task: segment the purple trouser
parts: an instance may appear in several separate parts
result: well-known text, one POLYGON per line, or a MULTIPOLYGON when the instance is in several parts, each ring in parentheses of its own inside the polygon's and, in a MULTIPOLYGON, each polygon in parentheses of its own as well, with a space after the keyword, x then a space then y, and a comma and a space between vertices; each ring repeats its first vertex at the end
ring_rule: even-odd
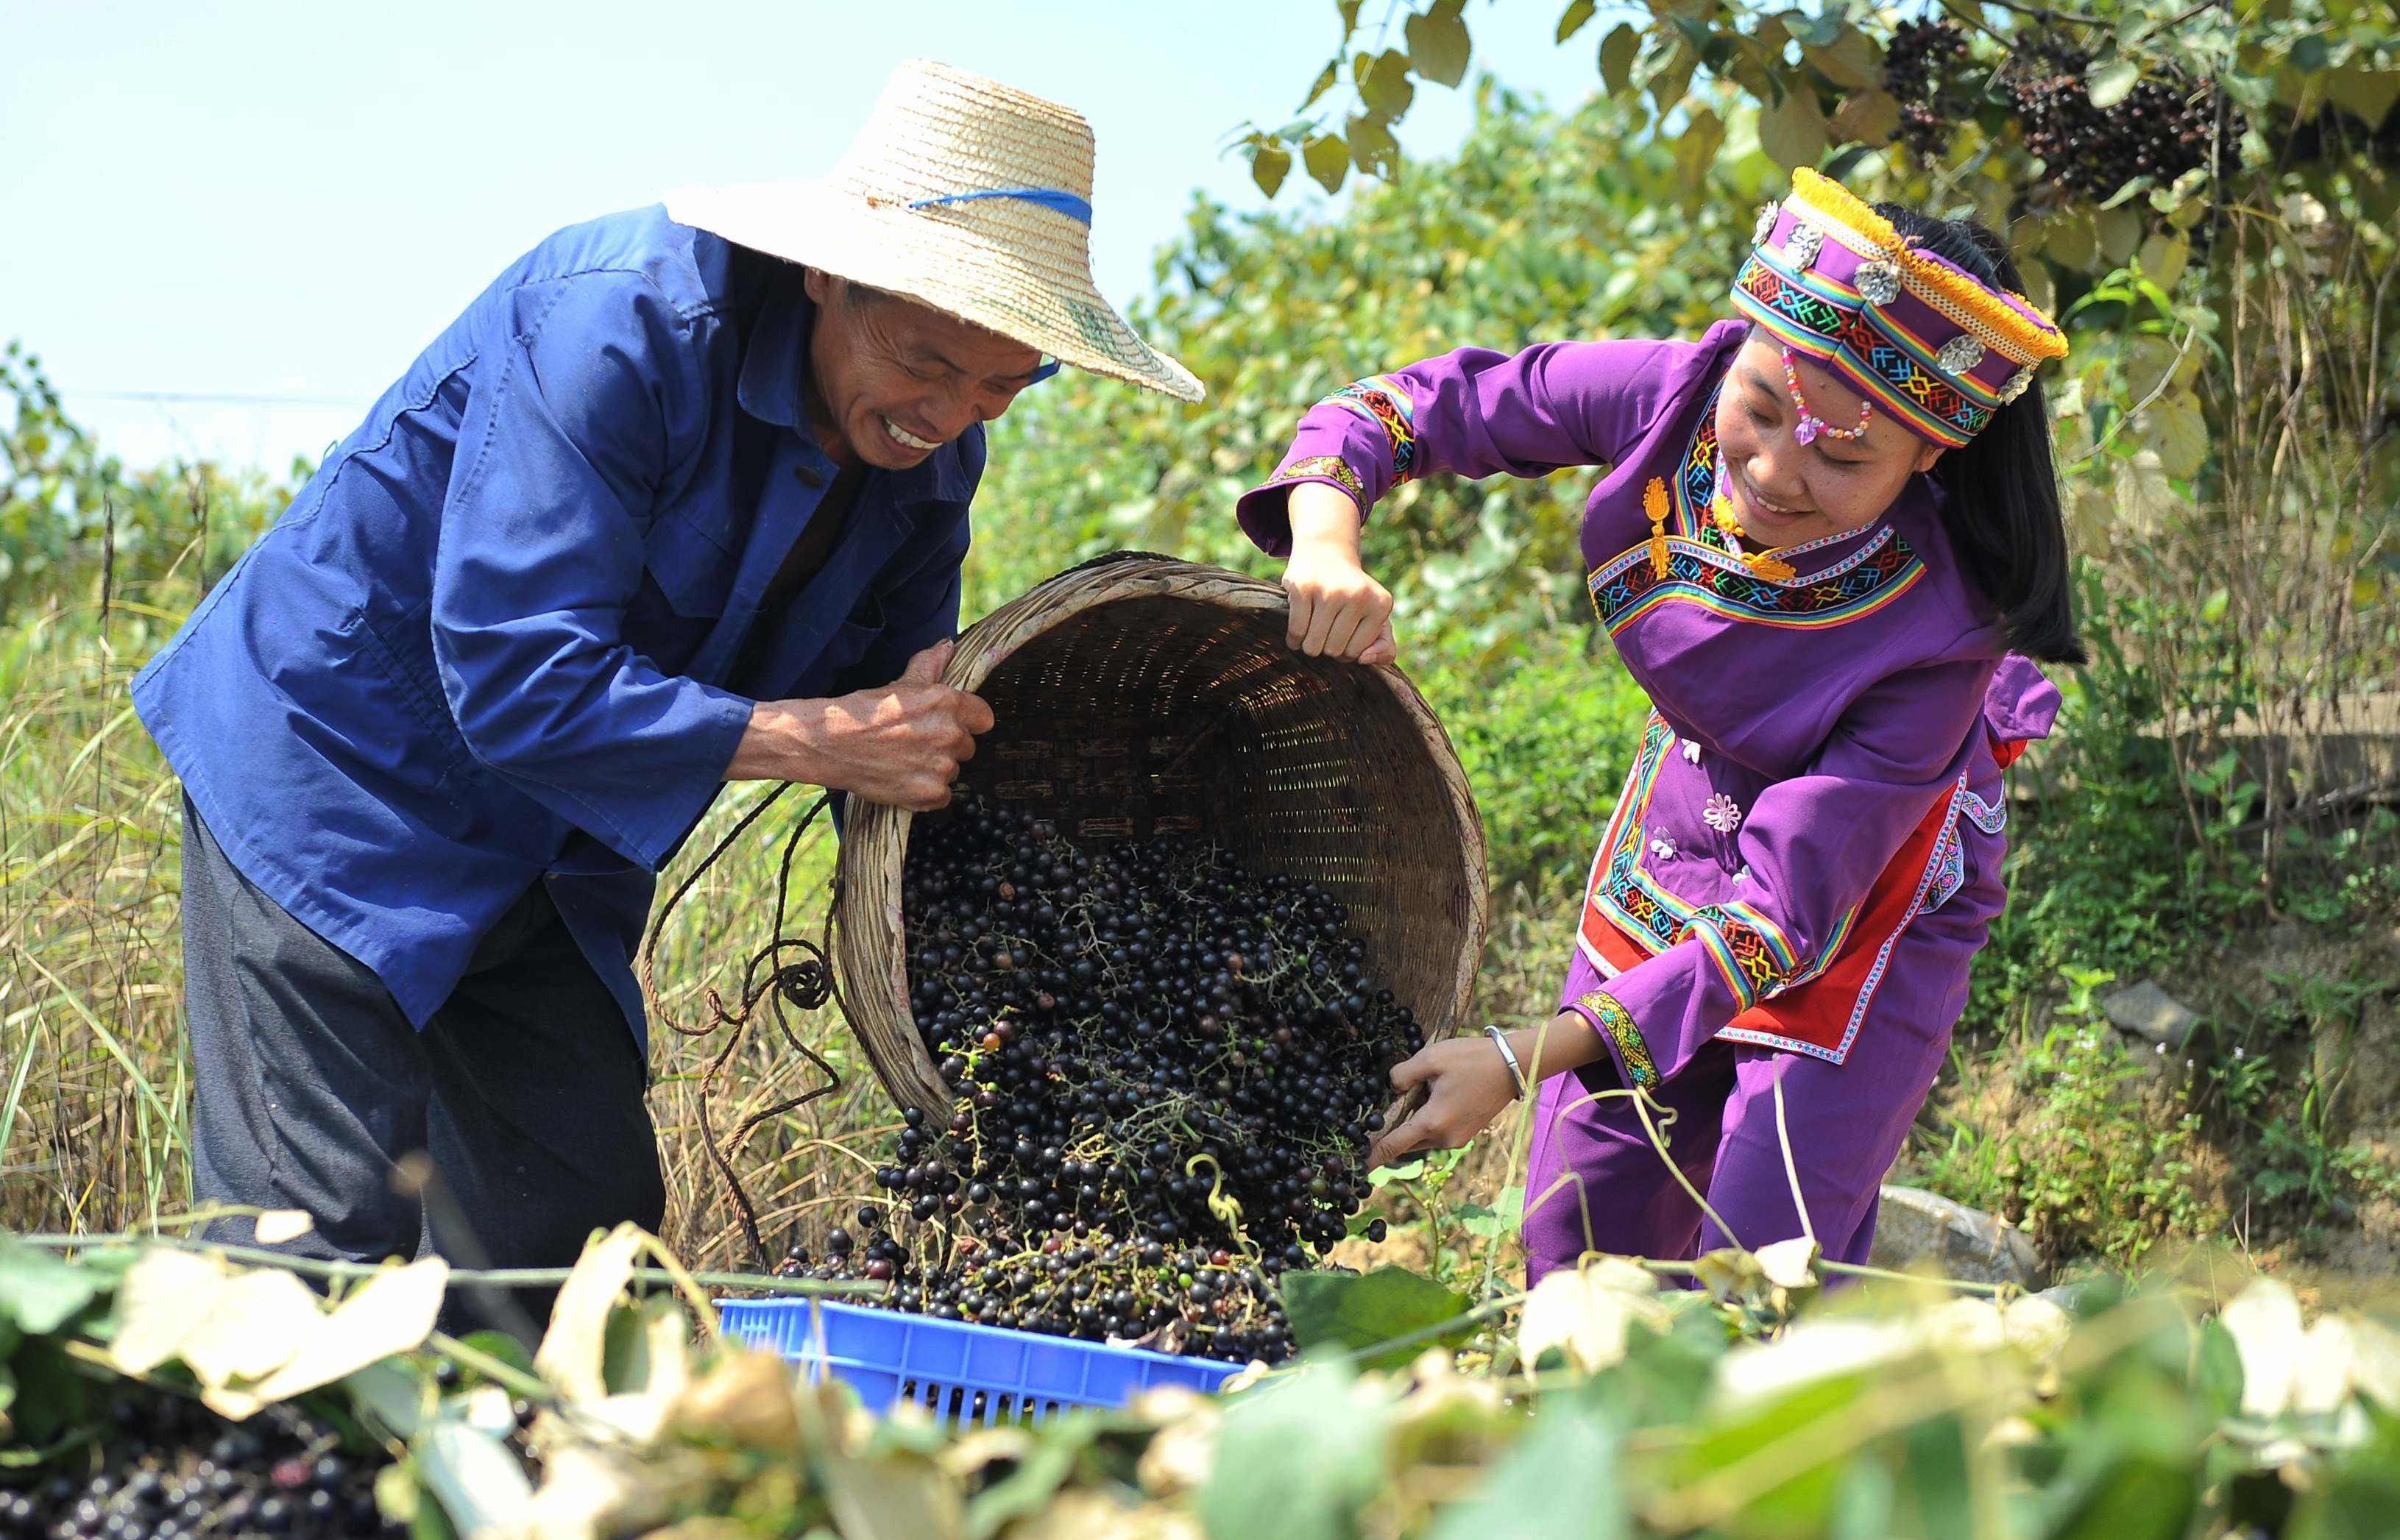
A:
POLYGON ((1668 1126, 1655 1107, 1650 1120, 1682 1171, 1732 1233, 1707 1220, 1654 1148, 1630 1097, 1589 1097, 1624 1084, 1613 1059, 1548 1080, 1539 1096, 1530 1157, 1523 1231, 1530 1285, 1589 1250, 1682 1261, 1735 1243, 1752 1248, 1803 1234, 1778 1133, 1775 1083, 1780 1079, 1793 1162, 1815 1235, 1831 1260, 1863 1263, 1871 1247, 1881 1184, 1943 1064, 1955 1017, 1926 1023, 1886 1015, 1846 1065, 1737 1043, 1712 1042, 1650 1094, 1673 1115, 1668 1126))

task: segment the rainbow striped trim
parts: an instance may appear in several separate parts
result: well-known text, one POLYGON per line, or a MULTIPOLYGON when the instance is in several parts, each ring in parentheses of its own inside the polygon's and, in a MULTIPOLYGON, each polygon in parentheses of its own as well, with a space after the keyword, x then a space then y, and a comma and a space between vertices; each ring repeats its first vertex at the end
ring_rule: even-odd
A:
POLYGON ((1616 926, 1659 952, 1687 938, 1699 940, 1743 1010, 1813 979, 1829 968, 1854 928, 1860 907, 1848 911, 1812 961, 1804 961, 1782 928, 1752 906, 1739 901, 1702 906, 1677 898, 1641 867, 1642 833, 1658 773, 1674 733, 1654 711, 1600 859, 1604 874, 1591 888, 1590 900, 1616 926))
POLYGON ((1588 583, 1596 612, 1614 638, 1646 614, 1667 604, 1689 603, 1733 620, 1790 629, 1820 629, 1861 620, 1894 603, 1925 577, 1925 564, 1895 532, 1885 528, 1851 557, 1820 574, 1781 583, 1755 576, 1737 557, 1681 536, 1670 538, 1667 571, 1662 577, 1649 561, 1647 543, 1622 554, 1590 575, 1588 583))
POLYGON ((1326 397, 1317 404, 1334 404, 1357 414, 1383 429, 1389 443, 1394 470, 1394 485, 1412 479, 1418 434, 1413 420, 1413 403, 1402 383, 1391 375, 1371 375, 1344 386, 1326 397))

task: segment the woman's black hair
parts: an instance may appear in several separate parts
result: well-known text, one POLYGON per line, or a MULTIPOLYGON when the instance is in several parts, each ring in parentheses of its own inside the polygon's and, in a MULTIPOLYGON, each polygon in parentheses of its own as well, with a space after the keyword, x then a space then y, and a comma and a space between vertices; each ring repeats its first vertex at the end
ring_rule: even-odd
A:
MULTIPOLYGON (((2010 649, 2038 660, 2081 664, 2089 658, 2077 634, 2073 607, 2073 580, 2042 388, 2038 380, 2014 401, 2001 404, 1985 429, 1964 446, 1944 452, 1933 473, 1944 485, 1942 517, 1964 571, 1998 610, 2010 649)), ((1986 282, 2021 293, 2024 281, 2004 242, 1979 222, 1938 218, 1886 202, 1875 207, 1904 238, 1986 282)))

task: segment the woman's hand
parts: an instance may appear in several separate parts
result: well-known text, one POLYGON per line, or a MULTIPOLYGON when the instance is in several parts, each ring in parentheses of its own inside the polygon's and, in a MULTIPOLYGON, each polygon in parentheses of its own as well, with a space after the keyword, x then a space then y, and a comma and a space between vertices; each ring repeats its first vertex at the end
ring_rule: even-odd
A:
POLYGON ((1380 1133, 1369 1152, 1370 1168, 1399 1162, 1422 1152, 1454 1148, 1471 1140, 1503 1112, 1515 1098, 1515 1083, 1495 1043, 1480 1034, 1435 1043, 1392 1069, 1391 1079, 1396 1090, 1405 1093, 1422 1083, 1428 1090, 1426 1099, 1414 1114, 1380 1133))
POLYGON ((1360 511, 1342 491, 1320 483, 1302 483, 1292 488, 1287 504, 1294 541, 1282 583, 1290 603, 1288 645, 1310 656, 1326 656, 1373 664, 1392 662, 1398 654, 1391 621, 1392 600, 1388 591, 1365 572, 1359 559, 1360 511))
MULTIPOLYGON (((1497 1045, 1486 1034, 1452 1038, 1430 1045, 1392 1069, 1391 1083, 1402 1094, 1423 1083, 1427 1097, 1414 1114, 1382 1132, 1370 1149, 1370 1167, 1397 1163, 1422 1152, 1453 1148, 1466 1143, 1491 1124, 1516 1097, 1516 1081, 1497 1045)), ((1544 1024, 1507 1034, 1530 1094, 1547 1076, 1596 1062, 1607 1055, 1602 1041, 1579 1014, 1565 1010, 1544 1024)))

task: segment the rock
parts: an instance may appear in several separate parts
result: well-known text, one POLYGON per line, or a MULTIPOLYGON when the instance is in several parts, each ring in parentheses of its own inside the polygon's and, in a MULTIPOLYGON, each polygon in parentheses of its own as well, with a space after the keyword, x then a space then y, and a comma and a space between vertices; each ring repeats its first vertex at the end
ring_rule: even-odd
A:
POLYGON ((2040 1287, 2044 1274, 2031 1238, 1998 1218, 1918 1188, 1887 1185, 1881 1189, 1881 1206, 1869 1264, 1897 1270, 1927 1266, 1949 1278, 1978 1283, 2009 1283, 2031 1290, 2040 1287))
POLYGON ((2110 995, 2101 1002, 2105 1013, 2114 1026, 2152 1044, 2163 1046, 2169 1053, 2179 1053, 2184 1048, 2198 1019, 2194 1012, 2161 989, 2153 981, 2146 981, 2110 995))

